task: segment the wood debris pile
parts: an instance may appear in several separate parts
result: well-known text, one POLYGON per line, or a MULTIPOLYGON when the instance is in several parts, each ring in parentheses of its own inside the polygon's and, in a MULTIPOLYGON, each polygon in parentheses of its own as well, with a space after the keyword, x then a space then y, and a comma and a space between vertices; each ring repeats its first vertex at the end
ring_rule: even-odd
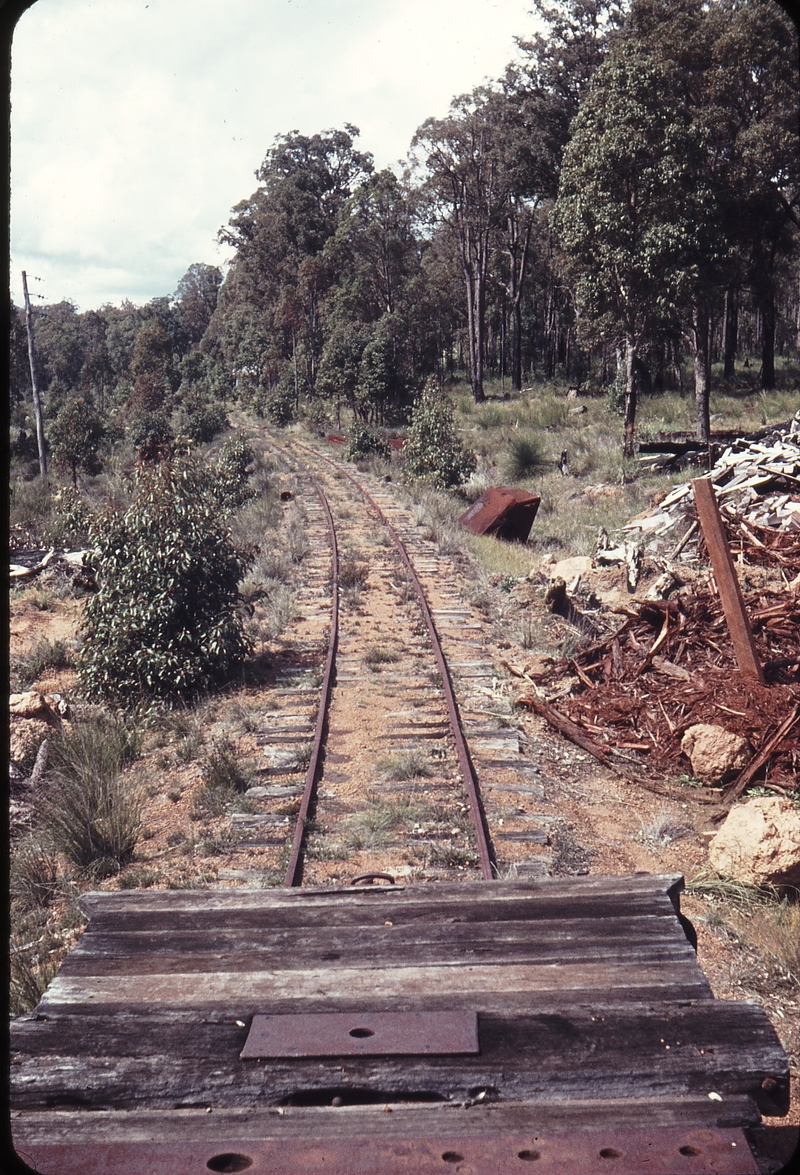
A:
MULTIPOLYGON (((789 546, 800 555, 800 436, 788 429, 762 441, 737 440, 726 448, 708 474, 713 484, 722 513, 728 523, 745 530, 746 542, 756 545, 765 541, 754 529, 774 531, 797 539, 789 546)), ((694 520, 691 485, 687 482, 673 488, 650 513, 632 521, 623 530, 655 539, 670 533, 682 523, 694 520)))
MULTIPOLYGON (((524 674, 536 686, 535 693, 520 697, 519 703, 539 712, 571 738, 609 764, 662 779, 678 779, 691 773, 688 761, 681 751, 681 739, 687 728, 697 723, 717 723, 746 738, 757 755, 796 709, 800 718, 800 599, 795 591, 764 589, 744 596, 759 656, 765 671, 766 685, 744 679, 737 669, 720 601, 711 590, 685 587, 668 600, 641 601, 630 608, 626 619, 613 635, 537 672, 524 674), (566 697, 560 684, 571 678, 573 685, 566 697), (557 698, 558 711, 548 704, 557 698)), ((800 787, 800 723, 793 722, 749 781, 784 794, 800 787)))

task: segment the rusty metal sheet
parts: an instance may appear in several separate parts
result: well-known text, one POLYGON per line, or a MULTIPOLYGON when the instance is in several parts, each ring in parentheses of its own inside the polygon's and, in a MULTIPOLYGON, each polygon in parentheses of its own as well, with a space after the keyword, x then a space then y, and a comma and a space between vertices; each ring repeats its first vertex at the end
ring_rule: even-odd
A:
POLYGON ((389 1137, 281 1138, 178 1142, 145 1142, 17 1145, 17 1152, 39 1175, 206 1175, 210 1172, 248 1172, 252 1175, 409 1175, 511 1175, 540 1170, 563 1175, 595 1175, 604 1172, 623 1175, 758 1175, 758 1169, 741 1128, 667 1128, 616 1131, 611 1124, 607 1131, 547 1135, 521 1132, 481 1133, 407 1138, 389 1137))
POLYGON ((269 1015, 255 1014, 240 1058, 387 1055, 425 1055, 479 1053, 477 1013, 468 1011, 416 1012, 320 1013, 269 1015))
POLYGON ((459 519, 460 524, 471 533, 478 535, 490 534, 502 539, 526 542, 540 502, 540 496, 516 487, 501 487, 488 488, 481 496, 459 519))

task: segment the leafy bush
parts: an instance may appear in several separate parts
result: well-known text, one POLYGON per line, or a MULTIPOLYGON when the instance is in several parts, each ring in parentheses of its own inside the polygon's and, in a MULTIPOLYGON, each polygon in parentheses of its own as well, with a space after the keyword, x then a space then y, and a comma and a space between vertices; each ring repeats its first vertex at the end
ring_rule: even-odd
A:
POLYGON ((212 492, 222 507, 230 513, 253 497, 255 492, 249 484, 249 470, 254 460, 254 453, 242 436, 237 434, 226 438, 221 447, 216 464, 216 474, 211 483, 212 492))
POLYGON ((143 460, 154 461, 167 455, 174 439, 166 414, 161 411, 137 411, 131 418, 127 431, 127 439, 143 460))
POLYGON ((294 420, 296 411, 296 393, 294 385, 287 379, 282 379, 275 387, 268 389, 260 388, 253 402, 253 408, 257 416, 268 419, 273 423, 281 427, 286 426, 294 420))
POLYGON ((387 441, 372 429, 360 422, 355 421, 353 425, 351 432, 344 450, 344 458, 350 462, 374 456, 388 458, 390 454, 390 449, 387 441))
POLYGON ((73 486, 66 486, 53 494, 53 503, 56 509, 55 517, 50 528, 50 537, 54 546, 71 541, 87 544, 91 514, 90 508, 73 486))
POLYGON ((439 392, 435 378, 431 377, 427 382, 419 399, 413 410, 410 430, 404 449, 406 471, 412 479, 443 488, 459 485, 475 470, 477 462, 474 454, 463 449, 455 434, 451 407, 444 394, 439 392))
POLYGON ((139 753, 139 737, 121 722, 107 719, 96 719, 77 726, 70 732, 53 741, 50 752, 50 762, 53 780, 42 804, 42 821, 57 846, 74 864, 84 867, 101 865, 106 874, 130 859, 140 834, 142 821, 142 796, 122 777, 122 768, 139 753))
POLYGON ((189 402, 184 404, 184 411, 181 422, 182 429, 188 437, 199 443, 207 443, 229 426, 227 415, 223 406, 219 404, 205 404, 193 397, 189 402))
POLYGON ((132 703, 143 697, 185 698, 227 680, 251 649, 244 632, 237 587, 252 559, 249 553, 234 548, 209 473, 188 455, 140 466, 134 499, 125 512, 99 518, 91 530, 98 590, 84 605, 84 643, 79 662, 79 676, 90 696, 132 703))

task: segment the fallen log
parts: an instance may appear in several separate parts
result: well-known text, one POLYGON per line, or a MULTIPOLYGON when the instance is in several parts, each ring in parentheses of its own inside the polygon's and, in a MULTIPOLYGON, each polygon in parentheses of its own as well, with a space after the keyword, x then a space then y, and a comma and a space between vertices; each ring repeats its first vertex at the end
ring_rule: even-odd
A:
POLYGON ((51 548, 40 562, 40 563, 30 568, 15 564, 11 564, 9 574, 11 579, 20 579, 32 577, 45 570, 55 556, 55 549, 51 548))

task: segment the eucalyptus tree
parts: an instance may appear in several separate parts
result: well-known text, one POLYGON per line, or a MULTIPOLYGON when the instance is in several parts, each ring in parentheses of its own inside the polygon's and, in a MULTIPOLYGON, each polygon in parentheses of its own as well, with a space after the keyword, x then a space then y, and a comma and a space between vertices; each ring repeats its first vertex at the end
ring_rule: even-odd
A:
POLYGON ((774 387, 774 363, 776 296, 782 282, 792 278, 800 236, 800 156, 797 139, 797 127, 800 116, 800 82, 797 29, 782 8, 772 0, 721 0, 716 18, 719 30, 715 45, 715 69, 726 121, 731 178, 728 185, 737 195, 736 216, 742 285, 749 287, 759 312, 761 332, 762 387, 774 387))
POLYGON ((606 57, 623 17, 623 5, 614 0, 534 0, 534 12, 544 30, 528 38, 517 37, 518 57, 507 68, 502 82, 512 116, 504 134, 507 142, 517 141, 515 166, 522 169, 516 191, 526 197, 517 207, 520 215, 510 215, 504 250, 508 259, 506 291, 512 310, 512 386, 521 387, 523 298, 528 273, 535 268, 541 287, 533 333, 540 336, 545 372, 552 376, 563 336, 574 316, 568 284, 564 279, 545 214, 556 196, 562 157, 569 138, 569 128, 599 66, 606 57))
POLYGON ((84 348, 79 316, 76 306, 67 300, 59 303, 45 305, 34 311, 34 336, 37 356, 46 388, 55 381, 65 388, 73 389, 79 387, 84 358, 84 348))
MULTIPOLYGON (((420 178, 421 211, 431 225, 445 226, 457 247, 464 285, 469 353, 469 376, 475 402, 483 401, 487 287, 497 247, 506 250, 506 287, 518 325, 518 310, 527 262, 532 210, 537 190, 530 161, 530 142, 523 133, 518 103, 498 88, 481 87, 453 101, 446 119, 428 119, 417 131, 412 141, 412 158, 420 178)), ((521 336, 518 328, 515 332, 517 343, 521 336)))
POLYGON ((222 273, 218 267, 202 263, 193 263, 180 280, 173 296, 173 311, 177 320, 181 337, 181 351, 185 352, 200 343, 216 308, 220 287, 222 283, 222 273))
POLYGON ((733 343, 734 311, 738 289, 749 286, 760 311, 762 338, 762 383, 773 386, 774 296, 776 280, 792 249, 798 225, 798 157, 796 135, 798 113, 797 38, 791 23, 773 0, 728 0, 711 6, 700 0, 634 0, 625 32, 650 59, 667 64, 674 73, 674 100, 691 126, 694 149, 687 159, 686 176, 691 188, 692 232, 683 239, 684 286, 681 319, 694 358, 697 437, 708 441, 712 318, 715 313, 725 313, 729 350, 733 343))
MULTIPOLYGON (((288 360, 294 369, 298 390, 301 382, 313 390, 322 347, 321 303, 329 283, 322 255, 327 241, 335 232, 340 211, 358 183, 373 171, 372 157, 354 148, 358 129, 346 123, 345 128, 304 137, 295 131, 275 139, 256 175, 261 185, 250 198, 236 206, 228 228, 220 230, 219 239, 237 250, 211 326, 217 338, 228 334, 228 350, 247 342, 247 350, 260 332, 268 344, 261 353, 268 363, 259 376, 270 386, 278 381, 288 360)), ((253 360, 249 352, 244 358, 248 366, 253 360)), ((241 366, 241 356, 234 356, 234 363, 241 366)))
POLYGON ((700 145, 686 109, 676 98, 678 78, 670 60, 656 60, 631 38, 619 42, 601 68, 573 123, 570 141, 563 158, 555 222, 573 267, 577 308, 605 335, 623 344, 625 359, 625 421, 623 453, 633 455, 637 389, 636 374, 638 350, 646 333, 673 320, 687 285, 686 260, 706 226, 703 208, 707 193, 697 189, 694 162, 700 145))

